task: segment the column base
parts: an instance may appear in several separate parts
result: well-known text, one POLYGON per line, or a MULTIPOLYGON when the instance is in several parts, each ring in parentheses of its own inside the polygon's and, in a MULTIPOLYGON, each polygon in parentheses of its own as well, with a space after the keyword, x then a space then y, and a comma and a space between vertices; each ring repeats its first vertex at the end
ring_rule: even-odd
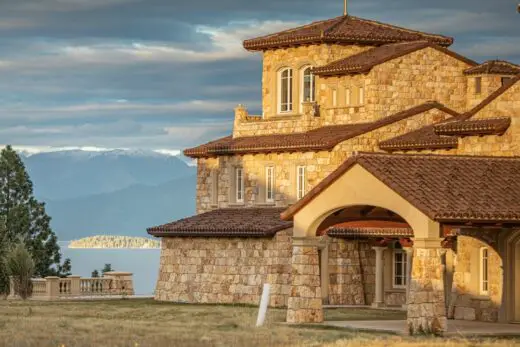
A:
POLYGON ((373 308, 383 308, 387 306, 383 303, 372 303, 371 306, 373 308))

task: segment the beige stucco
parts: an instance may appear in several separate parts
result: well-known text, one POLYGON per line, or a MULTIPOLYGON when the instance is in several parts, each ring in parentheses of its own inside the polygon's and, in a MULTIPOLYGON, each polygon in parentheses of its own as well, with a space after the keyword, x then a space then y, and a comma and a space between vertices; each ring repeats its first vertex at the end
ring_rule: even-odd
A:
POLYGON ((395 192, 358 164, 356 164, 346 172, 294 215, 294 236, 306 237, 312 237, 316 235, 319 225, 335 211, 351 206, 367 205, 384 208, 393 212, 405 219, 413 230, 415 238, 422 239, 439 238, 439 225, 395 192))

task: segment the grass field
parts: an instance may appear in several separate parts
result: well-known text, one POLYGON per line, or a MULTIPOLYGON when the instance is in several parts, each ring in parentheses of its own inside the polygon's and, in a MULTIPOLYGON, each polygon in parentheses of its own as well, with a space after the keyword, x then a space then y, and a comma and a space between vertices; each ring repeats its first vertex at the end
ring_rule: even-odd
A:
MULTIPOLYGON (((27 346, 36 347, 56 346, 133 346, 244 346, 248 347, 265 346, 326 346, 330 347, 355 346, 426 346, 520 346, 520 340, 447 340, 431 338, 411 338, 382 334, 360 333, 343 329, 336 329, 317 326, 292 326, 284 324, 285 309, 269 309, 267 324, 261 328, 255 328, 257 309, 253 307, 204 305, 185 305, 153 302, 153 300, 120 300, 116 301, 49 302, 16 302, 0 301, 0 346, 27 346)), ((392 311, 377 311, 362 309, 335 309, 326 311, 326 318, 330 320, 391 319, 402 319, 404 313, 392 311)))

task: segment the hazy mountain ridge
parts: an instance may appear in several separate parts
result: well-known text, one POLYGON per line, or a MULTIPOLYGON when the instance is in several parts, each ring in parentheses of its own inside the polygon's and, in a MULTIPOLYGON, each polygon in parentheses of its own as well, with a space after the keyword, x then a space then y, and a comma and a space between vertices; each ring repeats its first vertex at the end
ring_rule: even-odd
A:
POLYGON ((33 182, 36 197, 40 200, 46 202, 46 211, 52 217, 51 226, 58 235, 59 239, 64 241, 101 234, 139 236, 146 236, 146 228, 152 226, 169 222, 195 213, 196 170, 179 157, 146 151, 132 151, 120 150, 101 152, 92 152, 76 150, 68 150, 26 155, 21 155, 33 182))
POLYGON ((160 248, 160 240, 156 240, 148 238, 142 237, 114 236, 112 235, 98 235, 71 241, 68 246, 70 249, 156 249, 160 248))

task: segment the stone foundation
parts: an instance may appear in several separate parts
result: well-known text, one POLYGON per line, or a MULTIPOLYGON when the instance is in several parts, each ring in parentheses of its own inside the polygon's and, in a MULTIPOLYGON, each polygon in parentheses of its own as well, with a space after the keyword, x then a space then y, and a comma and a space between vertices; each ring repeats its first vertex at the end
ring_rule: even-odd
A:
POLYGON ((318 249, 317 245, 313 245, 314 239, 294 239, 292 262, 292 284, 288 301, 287 318, 287 323, 317 323, 323 321, 323 315, 321 289, 319 259, 318 249))
POLYGON ((263 283, 271 283, 270 307, 287 307, 287 300, 290 288, 291 261, 292 253, 292 230, 279 232, 273 239, 208 238, 163 238, 160 265, 160 271, 155 294, 155 300, 191 303, 217 303, 226 304, 237 303, 259 305, 263 283))
POLYGON ((412 274, 407 311, 408 309, 408 316, 407 320, 408 330, 411 335, 422 334, 434 334, 439 335, 446 331, 447 327, 446 309, 445 304, 443 266, 441 260, 444 250, 435 248, 415 248, 412 269, 412 274))

